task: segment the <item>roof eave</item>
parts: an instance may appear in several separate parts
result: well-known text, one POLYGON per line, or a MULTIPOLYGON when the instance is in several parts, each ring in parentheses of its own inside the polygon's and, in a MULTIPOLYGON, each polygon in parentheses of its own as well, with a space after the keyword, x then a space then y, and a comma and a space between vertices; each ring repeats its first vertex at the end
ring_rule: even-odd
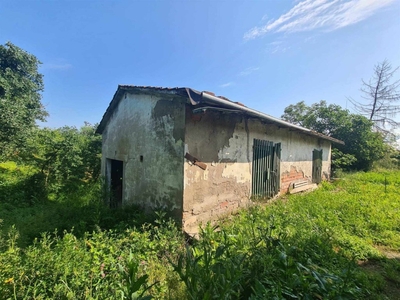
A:
POLYGON ((100 134, 102 134, 114 110, 118 104, 120 98, 122 97, 124 90, 123 86, 119 85, 112 99, 97 128, 95 133, 100 134))
POLYGON ((273 123, 289 128, 299 131, 308 135, 315 136, 335 143, 344 145, 344 142, 334 138, 325 135, 300 126, 285 121, 271 116, 269 115, 233 102, 224 100, 218 97, 211 95, 207 93, 201 92, 201 96, 204 100, 205 103, 226 107, 244 112, 248 115, 250 115, 260 119, 266 120, 273 123))
POLYGON ((218 107, 233 109, 244 113, 247 115, 276 124, 280 126, 295 130, 303 133, 307 135, 313 136, 330 141, 335 143, 344 145, 344 142, 339 140, 311 130, 285 121, 234 102, 214 96, 206 92, 200 92, 196 90, 188 88, 171 88, 151 87, 143 86, 123 85, 119 85, 114 95, 96 130, 96 133, 102 134, 107 124, 124 93, 127 91, 148 92, 155 92, 155 91, 184 96, 188 96, 190 103, 194 106, 203 103, 214 105, 218 107))

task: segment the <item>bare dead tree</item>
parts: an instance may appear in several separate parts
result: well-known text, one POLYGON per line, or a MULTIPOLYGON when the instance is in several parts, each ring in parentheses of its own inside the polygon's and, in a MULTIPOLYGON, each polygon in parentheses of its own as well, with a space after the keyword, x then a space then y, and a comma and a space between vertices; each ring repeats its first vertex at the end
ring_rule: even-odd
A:
POLYGON ((390 63, 386 59, 384 61, 375 65, 373 77, 367 82, 362 80, 363 85, 361 89, 362 97, 365 101, 359 102, 349 98, 350 102, 354 105, 355 110, 360 114, 365 116, 373 122, 376 130, 383 133, 387 137, 392 135, 393 130, 400 127, 400 122, 396 120, 396 116, 400 111, 400 79, 393 82, 391 82, 394 74, 399 68, 399 67, 393 69, 390 63))

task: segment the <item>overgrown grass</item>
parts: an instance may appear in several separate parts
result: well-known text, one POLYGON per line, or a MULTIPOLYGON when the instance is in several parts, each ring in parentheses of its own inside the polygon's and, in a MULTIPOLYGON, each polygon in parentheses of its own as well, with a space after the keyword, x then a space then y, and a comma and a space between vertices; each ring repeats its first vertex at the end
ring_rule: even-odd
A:
POLYGON ((0 291, 1 299, 137 299, 147 285, 155 284, 152 293, 162 298, 174 298, 179 289, 178 278, 163 257, 166 251, 176 252, 182 243, 179 233, 172 222, 166 222, 156 226, 147 225, 138 229, 128 229, 122 232, 118 232, 114 230, 104 231, 99 230, 86 234, 81 238, 77 238, 73 233, 64 232, 63 236, 44 234, 30 246, 24 249, 17 247, 16 242, 18 234, 12 227, 1 247, 0 263, 2 267, 0 271, 0 291), (136 297, 129 292, 139 291, 136 297), (141 277, 150 272, 150 277, 141 277), (142 283, 139 278, 147 279, 142 283), (132 285, 138 281, 136 288, 132 285), (173 291, 177 287, 177 292, 173 291))
POLYGON ((143 224, 145 222, 150 222, 155 219, 156 215, 144 215, 139 208, 133 206, 122 209, 110 209, 103 204, 104 190, 101 182, 83 182, 77 186, 75 191, 60 198, 48 197, 49 191, 41 180, 35 180, 40 176, 35 168, 28 166, 18 165, 13 162, 0 163, 0 217, 3 223, 3 230, 14 226, 19 233, 18 245, 23 248, 29 245, 44 232, 56 233, 60 235, 65 231, 69 232, 73 230, 75 236, 82 237, 87 232, 91 232, 99 227, 103 230, 114 229, 123 229, 143 224))
POLYGON ((220 222, 218 228, 208 225, 203 228, 199 239, 187 244, 175 223, 167 220, 163 214, 159 214, 154 222, 150 223, 135 209, 110 212, 93 199, 77 207, 58 203, 44 203, 17 209, 7 209, 8 202, 0 205, 1 217, 4 221, 0 245, 0 299, 139 299, 147 295, 159 299, 396 299, 400 286, 400 262, 396 259, 385 258, 381 250, 398 253, 400 246, 400 172, 386 171, 378 173, 359 173, 348 175, 332 184, 323 183, 321 188, 311 193, 287 197, 266 205, 256 205, 220 222), (49 232, 34 239, 42 229, 49 232), (60 213, 54 218, 49 217, 56 211, 60 213), (29 224, 32 230, 23 229, 29 224), (23 241, 18 244, 18 234, 23 241))

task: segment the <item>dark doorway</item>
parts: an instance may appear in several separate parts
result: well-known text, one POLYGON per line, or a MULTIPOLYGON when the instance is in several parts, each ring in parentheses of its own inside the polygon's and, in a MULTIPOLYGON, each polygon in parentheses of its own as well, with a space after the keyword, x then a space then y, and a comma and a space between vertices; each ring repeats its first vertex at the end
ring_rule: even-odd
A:
POLYGON ((315 183, 319 184, 322 180, 322 149, 320 150, 314 149, 313 152, 312 174, 312 182, 315 183))
POLYGON ((111 181, 110 188, 111 193, 110 202, 110 207, 114 208, 122 206, 123 178, 123 161, 115 160, 110 160, 111 169, 110 176, 111 181))

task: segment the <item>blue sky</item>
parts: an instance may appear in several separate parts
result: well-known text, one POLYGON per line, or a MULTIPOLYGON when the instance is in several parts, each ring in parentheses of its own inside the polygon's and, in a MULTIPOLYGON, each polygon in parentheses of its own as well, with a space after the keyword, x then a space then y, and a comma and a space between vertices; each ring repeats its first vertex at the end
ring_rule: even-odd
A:
MULTIPOLYGON (((309 104, 324 100, 352 109, 347 97, 360 100, 361 78, 368 80, 373 76, 373 66, 387 58, 394 66, 400 66, 400 0, 298 0, 240 1, 230 0, 172 1, 11 1, 1 0, 0 5, 0 44, 11 42, 37 56, 44 63, 39 70, 44 74, 45 88, 42 101, 50 115, 44 126, 59 127, 66 125, 80 127, 84 121, 95 123, 100 121, 118 85, 125 84, 171 87, 186 87, 210 91, 274 116, 280 117, 285 107, 303 100, 309 104)), ((400 78, 400 70, 395 77, 400 78)))

